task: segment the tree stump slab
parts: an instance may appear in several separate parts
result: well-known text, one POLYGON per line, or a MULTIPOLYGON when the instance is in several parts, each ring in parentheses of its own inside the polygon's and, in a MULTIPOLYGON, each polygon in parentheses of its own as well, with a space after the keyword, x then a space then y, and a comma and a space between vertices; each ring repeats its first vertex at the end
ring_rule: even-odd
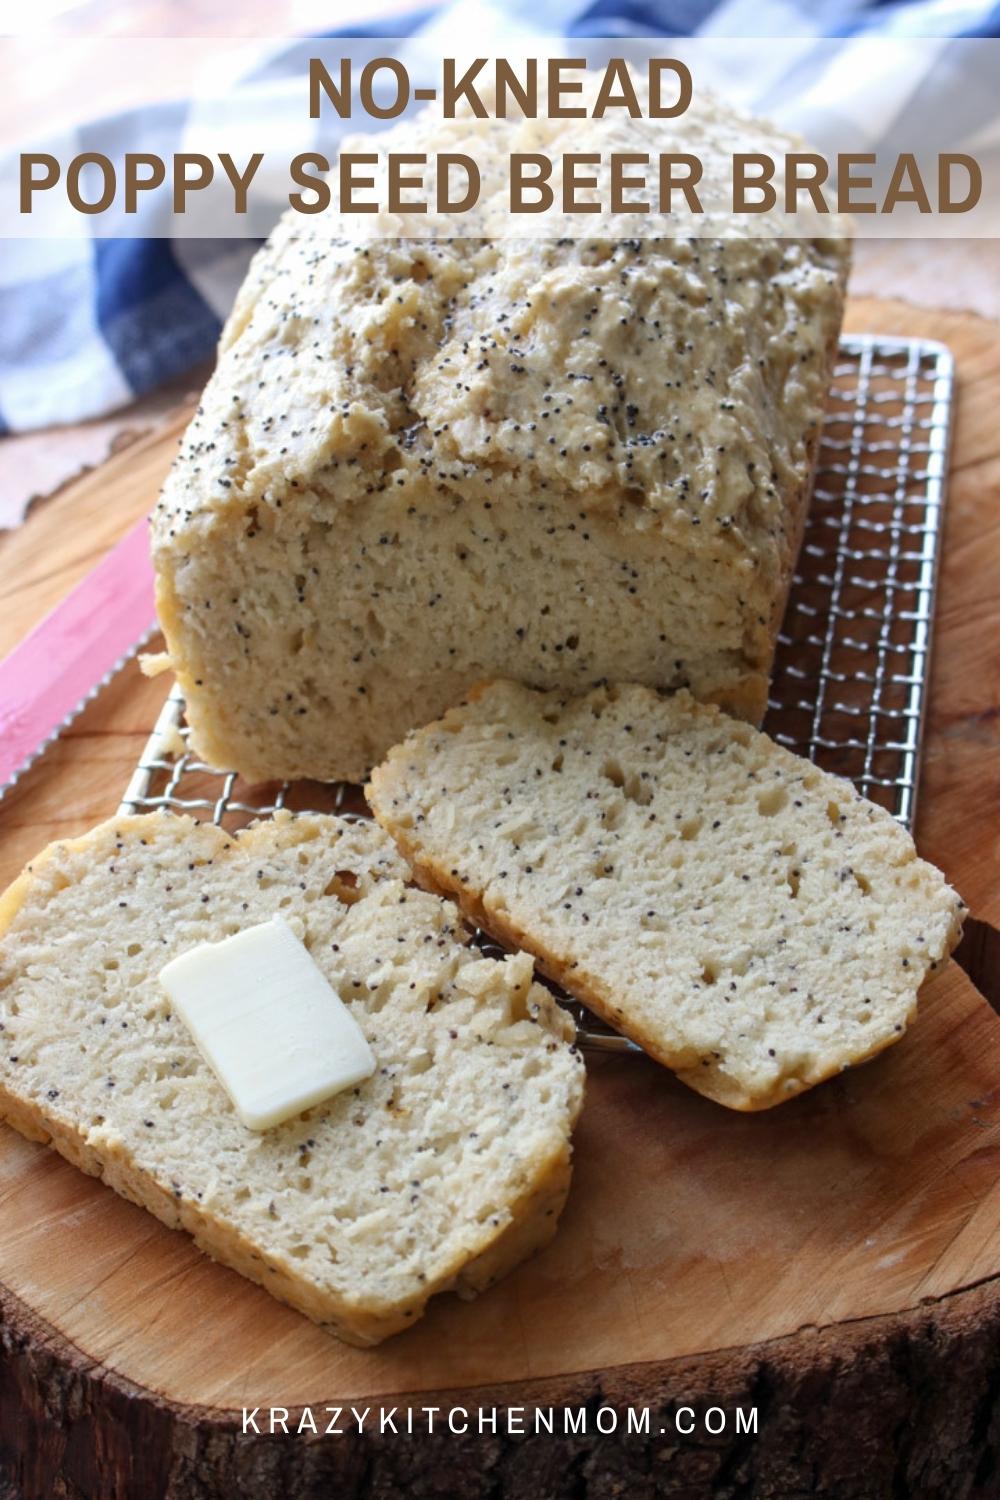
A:
MULTIPOLYGON (((1000 1022, 973 967, 996 949, 983 940, 968 949, 973 978, 953 961, 927 985, 919 1019, 901 1043, 873 1062, 764 1115, 735 1116, 693 1094, 644 1058, 593 1056, 570 1200, 554 1244, 472 1305, 442 1296, 416 1328, 372 1352, 342 1345, 43 1147, 0 1129, 0 1500, 131 1500, 338 1496, 676 1497, 978 1500, 1000 1494, 1000 1022), (305 1407, 321 1429, 339 1406, 338 1434, 244 1432, 244 1409, 288 1407, 291 1428, 305 1407), (425 1432, 425 1406, 470 1408, 470 1433, 425 1432), (378 1433, 377 1412, 395 1406, 399 1426, 412 1406, 420 1437, 378 1433), (585 1408, 586 1431, 563 1433, 562 1407, 585 1408), (476 1432, 476 1408, 500 1408, 497 1434, 476 1432), (554 1408, 556 1433, 535 1435, 531 1411, 554 1408), (525 1407, 525 1435, 508 1432, 504 1412, 525 1407), (628 1431, 627 1408, 648 1413, 648 1431, 628 1431), (351 1422, 350 1408, 371 1409, 363 1433, 351 1422), (707 1429, 708 1408, 722 1410, 722 1431, 707 1429)), ((918 831, 920 851, 941 865, 983 923, 1000 925, 1000 422, 1000 339, 986 320, 867 300, 851 306, 850 328, 943 338, 957 357, 960 388, 918 831)), ((0 650, 6 650, 155 499, 181 419, 56 496, 0 545, 0 650)), ((165 691, 129 666, 0 804, 0 880, 5 882, 50 838, 75 834, 113 811, 165 691)))

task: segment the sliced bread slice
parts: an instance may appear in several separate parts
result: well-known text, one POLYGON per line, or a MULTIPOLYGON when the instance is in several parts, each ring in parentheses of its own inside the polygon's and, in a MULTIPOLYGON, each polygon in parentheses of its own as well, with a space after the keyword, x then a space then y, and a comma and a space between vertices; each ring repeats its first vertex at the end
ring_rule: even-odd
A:
POLYGON ((234 835, 171 813, 113 819, 77 840, 51 845, 0 900, 0 1116, 195 1239, 200 1247, 349 1342, 367 1346, 413 1324, 438 1290, 476 1293, 552 1236, 570 1181, 570 1133, 582 1103, 583 1069, 569 1019, 533 977, 528 956, 494 962, 468 946, 455 906, 407 886, 409 872, 377 825, 317 816, 281 816, 234 835), (279 914, 297 933, 367 1036, 378 1063, 373 1078, 264 1133, 247 1130, 168 1001, 157 976, 170 957, 279 914))
POLYGON ((699 1092, 737 1110, 775 1105, 895 1042, 914 1015, 919 985, 958 941, 963 905, 936 868, 919 859, 907 831, 846 782, 793 755, 765 735, 682 692, 666 698, 642 686, 602 687, 579 699, 498 681, 474 691, 465 703, 405 740, 373 774, 368 793, 373 810, 426 886, 454 895, 468 915, 494 934, 535 954, 543 970, 699 1092))

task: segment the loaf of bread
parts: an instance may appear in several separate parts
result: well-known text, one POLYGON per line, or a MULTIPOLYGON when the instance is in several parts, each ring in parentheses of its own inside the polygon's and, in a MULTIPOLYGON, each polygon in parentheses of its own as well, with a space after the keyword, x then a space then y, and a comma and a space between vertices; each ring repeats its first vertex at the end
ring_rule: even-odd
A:
POLYGON ((885 811, 749 726, 681 692, 666 698, 640 685, 601 688, 577 700, 500 681, 473 692, 467 702, 412 736, 373 773, 368 800, 423 884, 454 896, 469 916, 503 940, 533 952, 543 970, 696 1090, 735 1110, 773 1106, 897 1041, 914 1014, 921 982, 948 954, 960 936, 962 903, 937 869, 917 857, 910 835, 885 811))
MULTIPOLYGON (((848 252, 844 239, 766 239, 750 233, 726 239, 433 239, 333 239, 329 219, 288 215, 255 260, 222 337, 218 363, 157 508, 153 532, 159 613, 199 754, 254 780, 274 777, 361 778, 405 732, 440 713, 478 679, 501 674, 532 685, 580 692, 606 678, 689 689, 755 722, 763 715, 773 650, 802 531, 821 416, 840 325, 848 252)), ((774 147, 774 132, 707 106, 683 117, 686 147, 707 159, 721 142, 747 150, 774 147)), ((455 145, 456 122, 406 122, 406 150, 428 152, 455 145)), ((552 157, 580 148, 580 120, 550 121, 544 147, 552 157)), ((619 125, 615 148, 650 145, 619 125)))
POLYGON ((280 816, 235 836, 166 813, 114 819, 80 839, 50 846, 0 901, 0 1117, 195 1239, 199 1246, 347 1341, 367 1346, 411 1325, 434 1293, 451 1288, 470 1294, 486 1287, 552 1237, 570 1180, 570 1134, 582 1100, 583 1071, 570 1020, 533 977, 528 956, 493 962, 467 946, 455 906, 407 886, 408 871, 378 826, 318 816, 280 816), (172 956, 279 915, 297 932, 368 1038, 378 1065, 372 1078, 261 1134, 246 1128, 168 1001, 157 975, 172 956))

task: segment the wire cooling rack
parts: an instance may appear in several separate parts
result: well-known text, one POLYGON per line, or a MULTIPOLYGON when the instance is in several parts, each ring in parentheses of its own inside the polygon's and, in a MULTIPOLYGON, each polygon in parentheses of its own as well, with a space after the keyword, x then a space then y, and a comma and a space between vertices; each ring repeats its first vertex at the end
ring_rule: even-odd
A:
MULTIPOLYGON (((950 438, 955 366, 947 347, 932 341, 851 334, 841 339, 819 451, 812 506, 779 642, 765 727, 777 740, 846 778, 911 828, 915 811, 950 438)), ((368 815, 360 789, 347 784, 291 783, 249 787, 234 774, 204 765, 188 748, 182 695, 173 689, 127 787, 120 811, 127 813, 160 808, 188 812, 232 829, 277 810, 337 812, 350 818, 368 815)), ((604 1050, 637 1050, 632 1042, 608 1032, 581 1007, 574 1007, 581 1041, 604 1050)), ((483 933, 476 936, 486 951, 499 951, 483 933)))
POLYGON ((766 728, 783 743, 855 783, 860 792, 889 809, 907 828, 913 825, 918 781, 954 392, 954 362, 947 348, 933 341, 851 335, 842 339, 824 426, 808 526, 779 641, 766 728))

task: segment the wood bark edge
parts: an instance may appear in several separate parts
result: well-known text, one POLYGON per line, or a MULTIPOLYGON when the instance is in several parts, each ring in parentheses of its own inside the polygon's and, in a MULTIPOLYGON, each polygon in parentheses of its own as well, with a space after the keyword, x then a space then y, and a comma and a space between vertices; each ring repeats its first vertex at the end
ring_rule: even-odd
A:
MULTIPOLYGON (((654 1364, 628 1365, 511 1386, 385 1398, 385 1406, 587 1406, 590 1431, 568 1436, 419 1435, 263 1436, 243 1433, 241 1411, 181 1405, 141 1387, 92 1360, 0 1286, 0 1500, 232 1500, 296 1500, 329 1495, 375 1500, 390 1496, 509 1497, 513 1500, 585 1500, 622 1495, 641 1500, 661 1495, 714 1500, 783 1500, 816 1495, 833 1499, 982 1500, 997 1494, 1000 1481, 1000 1279, 993 1278, 915 1309, 797 1333, 779 1340, 654 1364), (757 1409, 757 1433, 738 1432, 732 1419, 720 1436, 676 1434, 673 1419, 679 1406, 757 1409), (592 1419, 600 1405, 623 1411, 627 1406, 650 1407, 650 1434, 599 1434, 592 1419)), ((377 1411, 377 1397, 361 1403, 377 1411)))

